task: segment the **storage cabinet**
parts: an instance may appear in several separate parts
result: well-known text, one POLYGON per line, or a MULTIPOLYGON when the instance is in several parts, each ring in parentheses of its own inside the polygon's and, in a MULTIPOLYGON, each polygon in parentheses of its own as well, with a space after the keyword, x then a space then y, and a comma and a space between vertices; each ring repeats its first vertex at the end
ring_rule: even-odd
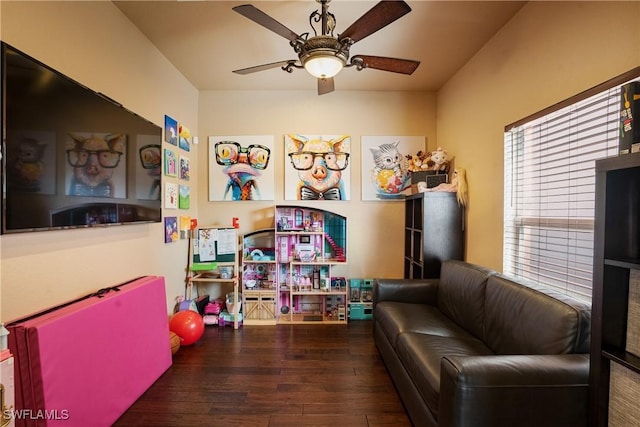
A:
POLYGON ((275 280, 277 288, 277 323, 347 323, 347 304, 348 286, 345 279, 337 280, 332 271, 333 266, 346 263, 346 218, 328 211, 298 206, 276 206, 275 215, 276 228, 275 235, 275 280))
POLYGON ((189 251, 189 272, 188 287, 196 286, 198 290, 198 295, 209 294, 211 299, 220 298, 224 299, 226 303, 226 309, 219 314, 219 325, 232 324, 235 330, 242 324, 241 297, 239 290, 238 237, 236 228, 226 227, 202 227, 193 231, 193 236, 189 251))
POLYGON ((590 418, 593 426, 620 426, 637 425, 640 415, 640 308, 640 153, 634 153, 596 161, 596 189, 592 315, 590 379, 590 418))
POLYGON ((275 325, 276 321, 276 294, 275 290, 259 289, 261 290, 243 290, 243 304, 244 324, 249 325, 275 325))
POLYGON ((440 276, 440 267, 443 260, 456 259, 462 260, 464 256, 464 231, 463 208, 458 204, 455 193, 447 192, 429 192, 407 196, 405 203, 405 225, 404 278, 435 278, 440 276))

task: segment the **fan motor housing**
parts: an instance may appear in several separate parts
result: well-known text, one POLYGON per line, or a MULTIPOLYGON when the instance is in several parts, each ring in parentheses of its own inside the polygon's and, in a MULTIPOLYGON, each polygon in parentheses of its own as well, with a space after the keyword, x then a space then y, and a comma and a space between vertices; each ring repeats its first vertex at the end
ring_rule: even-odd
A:
POLYGON ((323 56, 332 55, 338 58, 345 66, 349 57, 349 47, 347 44, 339 42, 336 38, 324 35, 326 36, 317 36, 311 37, 305 41, 299 54, 300 63, 304 64, 309 60, 316 56, 323 56))

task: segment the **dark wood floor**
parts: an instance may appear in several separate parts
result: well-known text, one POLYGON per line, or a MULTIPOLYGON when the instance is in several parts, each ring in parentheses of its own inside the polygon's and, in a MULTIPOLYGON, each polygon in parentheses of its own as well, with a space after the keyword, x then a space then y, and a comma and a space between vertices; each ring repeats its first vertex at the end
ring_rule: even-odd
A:
POLYGON ((247 326, 235 331, 229 327, 207 326, 202 339, 194 345, 181 348, 174 357, 172 367, 117 421, 116 426, 211 426, 216 425, 234 427, 261 426, 350 426, 410 426, 410 423, 373 342, 371 321, 353 321, 346 325, 303 325, 247 326))

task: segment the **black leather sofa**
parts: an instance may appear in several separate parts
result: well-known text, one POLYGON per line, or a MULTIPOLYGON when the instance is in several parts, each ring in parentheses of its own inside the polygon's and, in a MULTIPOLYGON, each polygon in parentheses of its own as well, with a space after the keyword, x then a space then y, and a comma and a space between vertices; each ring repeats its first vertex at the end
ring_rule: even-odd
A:
POLYGON ((374 322, 375 342, 414 426, 467 427, 566 427, 587 425, 590 321, 591 308, 588 304, 542 288, 526 286, 488 269, 461 261, 444 261, 439 279, 410 280, 406 279, 378 279, 373 282, 374 322))

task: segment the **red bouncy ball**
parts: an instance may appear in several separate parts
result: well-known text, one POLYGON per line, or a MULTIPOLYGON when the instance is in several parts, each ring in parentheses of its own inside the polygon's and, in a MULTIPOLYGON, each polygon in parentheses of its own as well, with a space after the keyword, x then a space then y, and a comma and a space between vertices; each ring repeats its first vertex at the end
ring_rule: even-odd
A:
POLYGON ((173 332, 180 337, 180 346, 187 346, 195 343, 201 338, 204 332, 204 322, 202 316, 197 312, 189 310, 184 310, 173 315, 170 320, 169 327, 170 331, 173 332))

